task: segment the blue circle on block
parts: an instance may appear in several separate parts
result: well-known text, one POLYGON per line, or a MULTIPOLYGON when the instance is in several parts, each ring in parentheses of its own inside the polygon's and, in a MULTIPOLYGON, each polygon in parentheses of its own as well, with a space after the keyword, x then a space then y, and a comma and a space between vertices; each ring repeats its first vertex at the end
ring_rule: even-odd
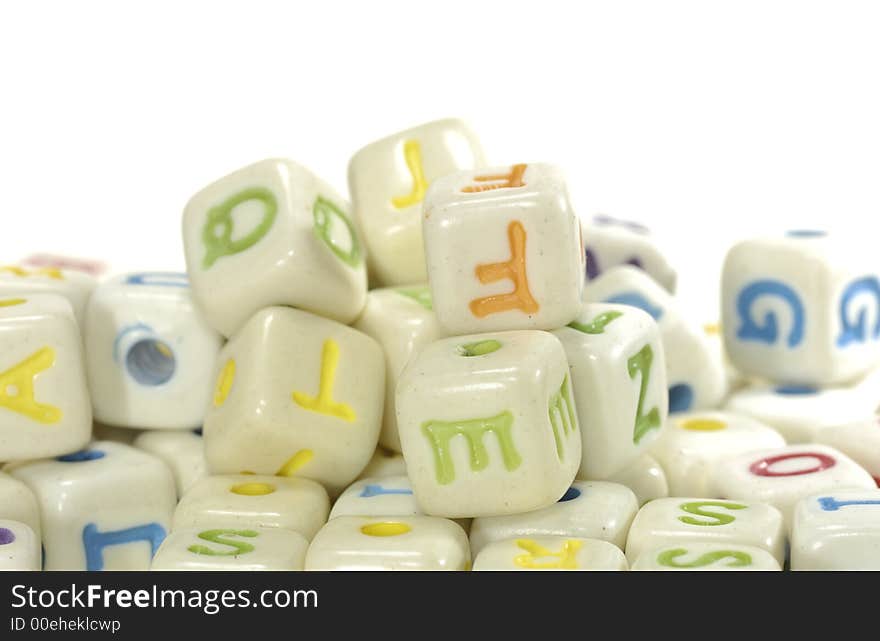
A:
POLYGON ((780 386, 775 389, 775 393, 781 395, 812 395, 817 394, 819 390, 814 387, 802 385, 792 385, 788 386, 780 386))
POLYGON ((565 502, 576 499, 581 496, 581 491, 574 487, 570 487, 565 493, 557 502, 565 502))
POLYGON ((0 527, 0 545, 7 545, 12 543, 17 539, 13 531, 7 528, 0 527))
POLYGON ((692 408, 694 396, 692 387, 685 383, 679 383, 668 388, 668 409, 669 413, 685 412, 692 408))
POLYGON ((814 238, 823 237, 828 235, 826 231, 822 230, 800 229, 796 229, 794 230, 790 230, 786 232, 786 236, 796 238, 814 238))
POLYGON ((105 457, 104 451, 93 449, 83 450, 66 455, 60 456, 55 459, 61 462, 83 462, 95 460, 105 457))

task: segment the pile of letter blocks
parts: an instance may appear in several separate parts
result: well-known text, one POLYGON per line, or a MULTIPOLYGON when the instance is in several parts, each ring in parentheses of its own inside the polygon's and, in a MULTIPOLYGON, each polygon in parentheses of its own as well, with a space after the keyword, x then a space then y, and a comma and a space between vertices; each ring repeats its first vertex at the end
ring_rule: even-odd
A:
POLYGON ((0 537, 0 569, 321 570, 676 570, 880 569, 880 372, 880 263, 822 231, 800 230, 738 242, 725 256, 719 318, 693 319, 675 300, 676 273, 642 226, 601 216, 581 221, 570 205, 563 176, 553 165, 535 163, 487 167, 477 139, 461 122, 447 119, 404 131, 358 150, 349 164, 350 201, 306 168, 289 160, 263 160, 204 186, 185 206, 182 227, 188 273, 134 273, 103 280, 51 262, 0 268, 0 537))

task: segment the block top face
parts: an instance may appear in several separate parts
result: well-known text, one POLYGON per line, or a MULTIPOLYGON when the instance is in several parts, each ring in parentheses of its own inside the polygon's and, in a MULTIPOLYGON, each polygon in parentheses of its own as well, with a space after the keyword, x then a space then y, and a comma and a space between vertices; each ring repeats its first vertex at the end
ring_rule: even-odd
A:
POLYGON ((255 274, 270 270, 280 263, 302 259, 297 253, 306 250, 290 241, 298 231, 313 231, 328 258, 333 254, 354 270, 364 271, 363 252, 356 232, 349 218, 348 203, 328 184, 300 165, 289 160, 271 159, 253 164, 226 176, 206 187, 191 198, 184 210, 183 226, 188 272, 194 282, 209 274, 216 279, 238 275, 243 268, 255 274))
POLYGON ((833 235, 823 231, 803 230, 793 230, 782 235, 755 237, 737 243, 729 250, 728 258, 737 258, 741 252, 753 257, 758 256, 763 261, 772 261, 777 264, 787 263, 803 267, 807 264, 814 263, 818 266, 823 265, 825 270, 839 267, 846 270, 862 266, 872 265, 871 256, 854 249, 851 243, 845 237, 833 235))
POLYGON ((660 325, 669 324, 674 310, 673 299, 664 288, 642 270, 629 265, 619 265, 609 269, 587 284, 584 289, 583 300, 589 303, 611 303, 636 307, 647 313, 660 325))
POLYGON ((7 297, 0 295, 0 322, 8 326, 9 322, 29 324, 35 321, 47 318, 62 317, 74 321, 74 310, 69 300, 57 294, 47 293, 25 294, 7 297))
POLYGON ((622 353, 627 346, 634 342, 644 342, 645 334, 652 329, 657 332, 656 323, 650 315, 642 310, 628 305, 597 303, 584 303, 578 316, 564 328, 557 330, 557 335, 570 340, 577 340, 582 346, 600 348, 603 353, 613 357, 616 353, 622 353))
POLYGON ((381 319, 376 318, 376 322, 386 322, 384 318, 391 317, 399 323, 423 325, 427 322, 435 322, 430 288, 426 285, 405 286, 374 289, 368 292, 366 306, 357 322, 364 320, 372 313, 386 315, 381 319))
POLYGON ((677 414, 668 421, 668 428, 662 438, 675 441, 677 447, 688 449, 688 445, 703 450, 707 448, 718 449, 721 454, 730 446, 745 442, 763 444, 764 448, 785 446, 784 438, 772 428, 765 424, 748 416, 733 413, 717 411, 697 411, 677 414))
POLYGON ((423 124, 391 135, 367 145, 354 154, 349 164, 348 172, 350 188, 357 201, 358 209, 366 206, 371 214, 382 205, 381 209, 395 213, 409 213, 411 209, 421 204, 425 189, 438 178, 457 170, 481 166, 484 162, 482 149, 475 135, 464 122, 457 119, 444 119, 423 124), (385 193, 385 185, 375 179, 379 170, 386 178, 391 176, 393 184, 389 185, 391 195, 385 193), (387 164, 393 167, 389 172, 386 168, 387 164))
POLYGON ((85 288, 91 288, 97 283, 96 279, 79 271, 62 269, 54 267, 26 267, 0 264, 0 290, 6 289, 8 285, 39 291, 52 291, 69 286, 85 288))
POLYGON ((330 519, 342 516, 362 515, 364 516, 378 514, 385 516, 411 516, 423 514, 416 501, 408 476, 381 477, 363 478, 350 485, 337 499, 330 513, 330 519))
POLYGON ((602 540, 564 536, 531 536, 527 535, 489 543, 480 551, 474 561, 473 571, 590 571, 622 571, 627 569, 627 562, 621 550, 614 545, 602 540))
POLYGON ((706 542, 686 541, 679 545, 667 545, 649 548, 642 552, 631 567, 632 570, 679 571, 776 571, 781 570, 778 562, 771 553, 761 547, 722 542, 706 542))
POLYGON ((546 332, 534 330, 518 330, 512 331, 469 335, 446 338, 427 345, 409 362, 401 376, 401 383, 414 386, 425 384, 433 387, 447 382, 458 387, 473 385, 475 391, 481 383, 496 382, 507 373, 532 369, 537 382, 547 375, 546 363, 548 358, 561 359, 567 363, 562 345, 556 337, 546 332))
POLYGON ((868 529, 880 533, 880 489, 853 489, 843 488, 817 493, 800 500, 795 508, 794 527, 808 523, 817 527, 832 530, 855 529, 868 529))
POLYGON ((190 296, 190 288, 189 279, 186 273, 179 272, 141 271, 118 275, 101 283, 99 291, 110 291, 123 290, 127 295, 136 296, 153 297, 159 295, 187 298, 190 296))
POLYGON ((155 481, 155 475, 171 478, 170 473, 163 462, 157 458, 133 447, 109 441, 93 441, 86 449, 53 458, 17 463, 11 467, 10 473, 17 478, 39 484, 42 490, 62 493, 68 490, 71 483, 140 483, 146 481, 155 481))
POLYGON ((528 209, 540 208, 549 212, 571 212, 570 203, 563 173, 557 166, 544 163, 519 164, 452 173, 436 180, 428 190, 422 215, 427 222, 437 218, 443 226, 455 225, 453 218, 460 215, 466 216, 466 211, 475 204, 490 206, 494 209, 514 206, 525 214, 528 209))

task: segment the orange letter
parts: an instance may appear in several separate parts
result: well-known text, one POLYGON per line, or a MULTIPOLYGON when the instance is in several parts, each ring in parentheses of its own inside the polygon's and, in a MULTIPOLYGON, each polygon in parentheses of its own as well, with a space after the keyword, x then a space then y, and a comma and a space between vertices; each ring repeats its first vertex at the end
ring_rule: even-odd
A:
POLYGON ((511 254, 510 260, 506 262, 478 265, 475 270, 477 278, 484 284, 491 283, 504 279, 513 280, 514 286, 513 292, 471 300, 470 309, 474 315, 481 318, 497 312, 519 309, 528 314, 534 314, 539 310, 539 306, 532 296, 527 282, 525 251, 527 233, 520 221, 512 221, 508 227, 508 235, 511 254))

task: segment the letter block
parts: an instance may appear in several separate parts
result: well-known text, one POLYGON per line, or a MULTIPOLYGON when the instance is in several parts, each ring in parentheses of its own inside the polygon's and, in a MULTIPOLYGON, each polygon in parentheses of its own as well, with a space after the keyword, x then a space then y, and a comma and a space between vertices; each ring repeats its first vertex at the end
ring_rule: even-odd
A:
POLYGON ((809 443, 816 440, 828 429, 873 416, 878 404, 878 397, 876 393, 861 386, 840 386, 820 388, 802 385, 770 385, 759 383, 752 383, 732 393, 726 401, 724 410, 744 416, 749 416, 771 427, 781 434, 789 444, 809 443))
POLYGON ((224 347, 218 358, 215 393, 205 418, 204 433, 206 458, 210 474, 227 474, 245 472, 307 477, 323 484, 333 491, 341 490, 357 478, 375 451, 380 430, 385 392, 384 357, 380 346, 369 336, 330 320, 291 308, 273 307, 258 312, 224 347))
POLYGON ((382 571, 386 570, 409 571, 464 571, 471 565, 467 536, 462 528, 451 520, 427 516, 391 517, 383 518, 352 516, 340 516, 329 521, 313 539, 306 556, 305 569, 315 571, 382 571))
POLYGON ((453 118, 429 123, 400 132, 370 144, 358 151, 349 162, 348 179, 353 209, 366 246, 370 273, 377 283, 387 286, 396 286, 427 282, 421 218, 422 206, 428 187, 438 178, 457 171, 475 169, 484 165, 483 153, 476 137, 464 123, 453 118))
POLYGON ((423 514, 415 498, 408 476, 403 476, 360 479, 347 488, 336 500, 330 513, 330 519, 342 516, 410 516, 423 514))
POLYGON ((91 438, 92 416, 83 357, 81 336, 69 301, 55 294, 36 294, 0 300, 0 461, 31 459, 66 454, 84 446, 91 438))
POLYGON ((727 350, 734 365, 744 373, 787 384, 822 385, 848 382, 880 363, 880 280, 872 255, 856 250, 847 240, 822 233, 800 233, 779 237, 752 239, 737 244, 729 251, 724 264, 722 283, 722 324, 727 350))
POLYGON ((3 519, 20 522, 30 527, 39 541, 41 537, 40 509, 34 494, 26 484, 4 472, 0 472, 0 519, 3 519))
POLYGON ((96 420, 113 426, 149 429, 193 429, 201 426, 211 392, 211 378, 222 337, 209 326, 193 303, 186 275, 173 273, 133 273, 114 278, 97 286, 87 305, 84 333, 89 384, 96 420))
POLYGON ((186 528, 172 531, 163 542, 153 559, 151 570, 194 571, 302 571, 309 540, 297 532, 280 528, 266 528, 251 526, 234 527, 204 527, 186 528))
POLYGON ((649 548, 643 551, 629 568, 634 571, 781 571, 780 562, 767 550, 759 547, 722 542, 703 542, 688 541, 677 544, 668 544, 649 548))
POLYGON ((84 450, 57 458, 14 464, 10 470, 11 474, 28 485, 35 495, 40 506, 46 570, 149 570, 152 557, 169 530, 176 501, 176 494, 173 477, 163 462, 130 446, 98 440, 84 450))
POLYGON ((360 474, 359 479, 372 478, 382 478, 392 476, 404 476, 407 474, 405 461, 401 454, 378 447, 367 465, 360 474))
POLYGON ((569 323, 579 312, 585 265, 579 222, 571 208, 561 173, 554 167, 543 164, 521 165, 474 172, 459 172, 437 180, 429 190, 424 205, 423 227, 429 279, 436 313, 441 327, 448 335, 521 329, 555 329, 569 323))
POLYGON ((173 517, 173 530, 197 527, 245 528, 249 527, 282 528, 298 532, 310 540, 327 520, 330 505, 327 493, 321 485, 307 479, 242 474, 238 475, 219 475, 206 477, 195 483, 179 501, 173 517))
POLYGON ((628 487, 634 492, 640 506, 654 499, 667 497, 670 493, 666 473, 654 457, 642 454, 636 461, 609 477, 608 481, 628 487))
POLYGON ((749 417, 728 413, 707 411, 679 414, 670 419, 666 429, 652 449, 652 453, 664 468, 672 496, 712 497, 711 471, 718 462, 729 456, 758 450, 785 446, 785 441, 781 435, 770 427, 749 417))
POLYGON ((665 358, 669 413, 675 413, 716 407, 727 393, 727 381, 722 360, 717 350, 713 350, 702 328, 688 318, 679 310, 672 296, 643 271, 633 266, 623 265, 609 269, 586 286, 584 292, 584 301, 591 303, 607 303, 627 305, 638 308, 652 316, 659 327, 665 358))
POLYGON ((729 457, 718 463, 713 470, 712 483, 715 495, 743 501, 760 501, 773 505, 783 513, 787 527, 791 527, 792 512, 796 503, 803 498, 819 492, 848 488, 875 489, 875 484, 870 475, 847 456, 832 448, 817 444, 807 445, 794 445, 745 453, 729 457))
POLYGON ((565 493, 579 468, 581 457, 581 439, 564 350, 558 340, 549 333, 524 330, 441 339, 424 347, 403 371, 397 390, 398 423, 404 458, 418 503, 427 514, 456 518, 524 512, 551 505, 565 493))
POLYGON ((586 271, 587 279, 592 281, 608 269, 620 265, 629 265, 643 270, 672 295, 676 290, 677 274, 651 237, 648 228, 638 223, 620 220, 604 215, 596 215, 591 220, 582 222, 583 236, 585 240, 586 271))
POLYGON ((759 547, 772 554, 780 565, 784 560, 786 533, 782 515, 778 509, 764 503, 696 498, 671 497, 653 501, 642 507, 632 523, 626 543, 626 554, 631 563, 635 562, 646 549, 661 545, 686 547, 690 543, 739 544, 759 547))
POLYGON ((260 309, 275 305, 289 305, 346 323, 353 321, 363 308, 366 294, 366 271, 363 248, 350 215, 348 204, 326 183, 298 164, 284 160, 266 160, 244 168, 209 185, 192 197, 183 213, 183 234, 187 268, 194 298, 209 324, 226 337, 230 337, 250 317, 260 309))
POLYGON ((83 326, 87 301, 97 283, 96 279, 79 271, 49 266, 20 266, 0 265, 0 300, 29 298, 36 294, 57 295, 67 299, 71 306, 78 325, 83 326))
POLYGON ((622 305, 585 304, 577 318, 567 326, 553 332, 565 349, 570 368, 572 384, 584 448, 578 477, 588 479, 606 479, 635 461, 659 436, 666 422, 668 405, 665 358, 659 330, 653 319, 641 310, 622 305))
POLYGON ((525 536, 493 542, 486 546, 475 556, 473 571, 622 571, 627 570, 627 559, 619 548, 603 540, 562 536, 525 536))
POLYGON ((428 286, 415 286, 373 290, 369 292, 364 310, 352 327, 374 338, 381 345, 385 358, 386 385, 382 429, 379 440, 381 446, 400 453, 400 441, 398 433, 395 400, 396 387, 401 372, 413 354, 427 344, 440 338, 440 330, 432 306, 431 294, 428 286))
POLYGON ((791 543, 791 570, 880 570, 880 488, 862 490, 839 489, 810 496, 799 501, 794 510, 791 543))
POLYGON ((629 488, 613 483, 575 481, 559 501, 542 509, 516 514, 475 518, 471 526, 470 537, 472 550, 476 555, 485 547, 494 542, 512 538, 550 535, 604 540, 623 550, 628 530, 639 508, 635 495, 629 488))

